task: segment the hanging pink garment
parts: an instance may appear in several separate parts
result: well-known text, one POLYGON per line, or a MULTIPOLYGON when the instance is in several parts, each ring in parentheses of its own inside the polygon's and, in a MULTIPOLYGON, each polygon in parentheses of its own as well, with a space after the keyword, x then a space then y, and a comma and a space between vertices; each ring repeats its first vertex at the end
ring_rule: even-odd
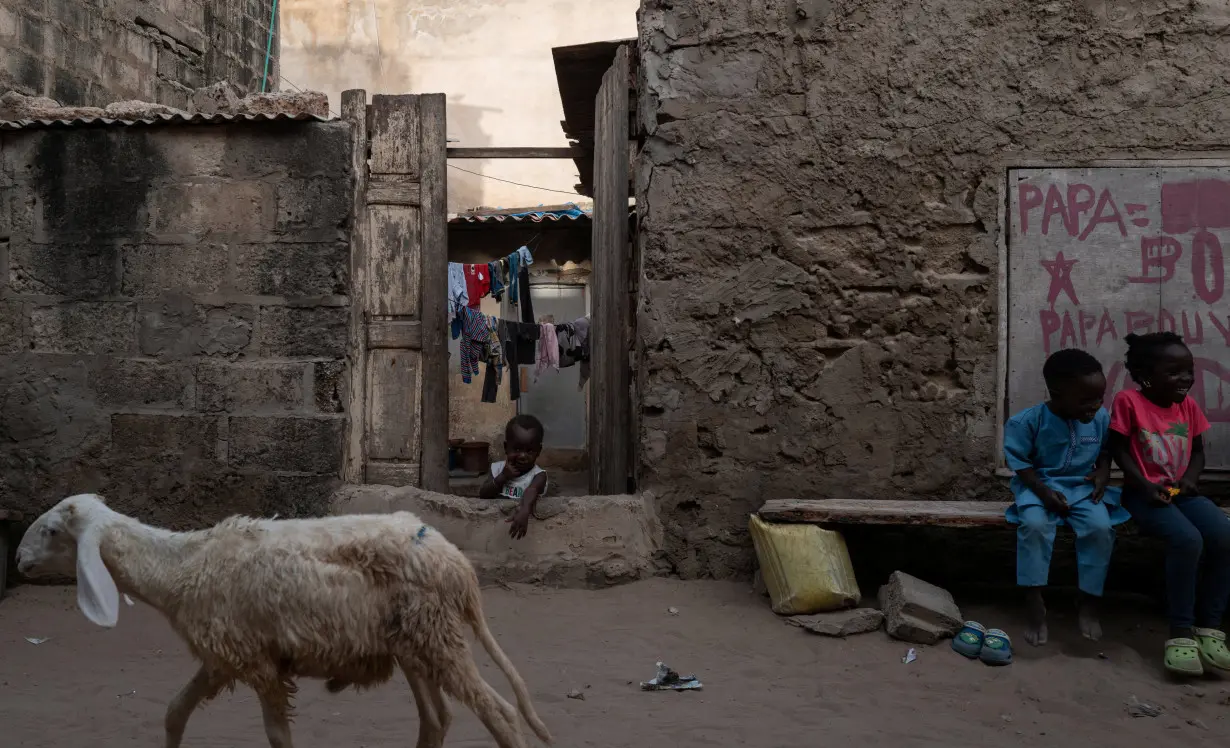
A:
POLYGON ((540 377, 543 372, 549 367, 559 371, 559 346, 554 323, 541 324, 538 346, 536 370, 536 378, 540 377))

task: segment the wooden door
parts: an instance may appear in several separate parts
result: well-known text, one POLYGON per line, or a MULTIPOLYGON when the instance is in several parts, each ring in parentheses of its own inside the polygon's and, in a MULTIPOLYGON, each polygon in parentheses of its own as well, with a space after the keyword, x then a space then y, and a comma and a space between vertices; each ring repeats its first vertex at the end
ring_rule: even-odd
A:
POLYGON ((594 206, 592 264, 590 419, 588 433, 592 494, 619 494, 627 492, 631 461, 631 412, 632 404, 630 367, 631 317, 630 277, 632 261, 628 234, 629 162, 629 105, 630 53, 627 44, 618 49, 613 63, 604 76, 595 105, 594 206))
POLYGON ((363 90, 343 93, 343 117, 352 123, 355 179, 351 258, 352 305, 350 351, 349 431, 344 475, 348 482, 417 486, 436 491, 447 490, 447 237, 445 95, 375 95, 368 106, 363 90))

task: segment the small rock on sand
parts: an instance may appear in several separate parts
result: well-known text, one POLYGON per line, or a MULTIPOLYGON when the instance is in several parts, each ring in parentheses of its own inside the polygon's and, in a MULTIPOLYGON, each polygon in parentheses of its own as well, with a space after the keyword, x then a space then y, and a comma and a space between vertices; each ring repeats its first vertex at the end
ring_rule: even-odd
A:
POLYGON ((791 616, 786 620, 790 623, 811 632, 828 636, 841 637, 875 631, 884 623, 884 615, 878 610, 867 608, 856 609, 810 615, 791 616))

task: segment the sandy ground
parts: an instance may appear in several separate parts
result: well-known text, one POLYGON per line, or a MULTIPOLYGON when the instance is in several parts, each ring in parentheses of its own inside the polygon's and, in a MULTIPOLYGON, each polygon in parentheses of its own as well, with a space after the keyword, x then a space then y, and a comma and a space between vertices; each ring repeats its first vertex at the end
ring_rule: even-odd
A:
MULTIPOLYGON (((655 580, 599 592, 493 588, 485 591, 486 609, 496 634, 531 687, 539 711, 562 747, 591 746, 794 746, 832 744, 915 746, 1087 746, 1225 745, 1230 725, 1230 681, 1208 679, 1191 684, 1168 683, 1155 662, 1161 622, 1126 610, 1107 614, 1108 641, 1085 647, 1071 634, 1072 617, 1053 618, 1051 646, 1041 651, 1018 647, 1018 662, 998 670, 962 659, 945 647, 919 648, 917 662, 902 664, 907 646, 877 633, 841 641, 812 635, 781 622, 744 585, 655 580), (652 676, 656 659, 703 679, 703 692, 647 694, 636 685, 652 676), (1162 717, 1132 718, 1125 705, 1132 697, 1164 707, 1162 717), (566 698, 572 689, 583 691, 584 700, 566 698)), ((195 669, 184 648, 154 611, 124 607, 117 629, 95 629, 76 611, 72 588, 21 587, 0 603, 0 743, 26 748, 161 745, 164 706, 195 669), (49 638, 37 646, 26 637, 49 638)), ((381 689, 362 694, 327 695, 319 683, 304 682, 294 729, 298 748, 412 746, 418 730, 407 685, 399 678, 381 689)), ((257 702, 242 688, 199 710, 189 725, 184 747, 265 746, 257 702)), ((473 716, 455 706, 456 719, 447 746, 494 745, 473 716)), ((1019 632, 1016 610, 970 607, 966 615, 1019 632)), ((508 685, 482 654, 484 676, 506 695, 508 685)))

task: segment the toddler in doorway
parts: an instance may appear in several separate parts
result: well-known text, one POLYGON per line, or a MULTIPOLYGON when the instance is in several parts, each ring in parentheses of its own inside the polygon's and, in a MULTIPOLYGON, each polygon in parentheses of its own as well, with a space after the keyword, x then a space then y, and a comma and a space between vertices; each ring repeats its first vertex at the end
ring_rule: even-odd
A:
POLYGON ((1139 390, 1121 390, 1113 400, 1109 439, 1110 449, 1125 478, 1123 504, 1144 532, 1165 540, 1167 602, 1170 636, 1164 647, 1165 669, 1183 675, 1201 675, 1207 670, 1230 672, 1230 658, 1221 624, 1230 596, 1230 519, 1217 505, 1199 493, 1198 481, 1205 464, 1203 433, 1211 427, 1206 417, 1188 394, 1194 383, 1194 358, 1181 336, 1171 332, 1127 336, 1126 368, 1139 390))
POLYGON ((1052 354, 1044 363, 1043 374, 1050 399, 1016 414, 1005 424, 1004 449, 1007 466, 1016 473, 1010 485, 1016 502, 1007 510, 1007 521, 1017 525, 1017 584, 1026 589, 1028 624, 1025 640, 1036 647, 1048 643, 1044 589, 1047 584, 1057 525, 1071 525, 1076 535, 1079 596, 1078 617, 1083 636, 1095 641, 1103 635, 1095 604, 1101 598, 1115 539, 1114 526, 1130 518, 1119 506, 1119 489, 1109 487, 1111 458, 1104 445, 1111 417, 1102 406, 1108 383, 1098 360, 1083 350, 1067 349, 1052 354))
POLYGON ((509 535, 516 540, 522 538, 527 534, 529 522, 538 499, 546 493, 548 486, 548 478, 546 472, 536 464, 541 452, 545 433, 542 423, 533 415, 521 414, 511 419, 506 426, 504 447, 506 459, 492 464, 489 475, 480 490, 480 499, 510 499, 518 501, 519 505, 514 515, 506 521, 511 524, 509 535))

